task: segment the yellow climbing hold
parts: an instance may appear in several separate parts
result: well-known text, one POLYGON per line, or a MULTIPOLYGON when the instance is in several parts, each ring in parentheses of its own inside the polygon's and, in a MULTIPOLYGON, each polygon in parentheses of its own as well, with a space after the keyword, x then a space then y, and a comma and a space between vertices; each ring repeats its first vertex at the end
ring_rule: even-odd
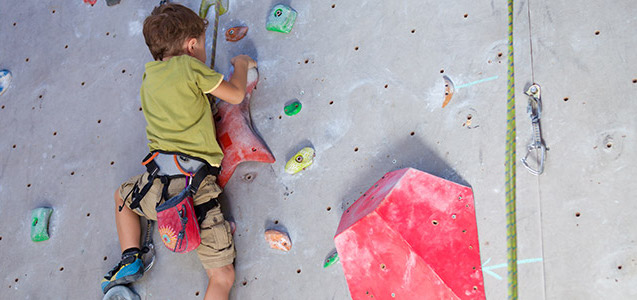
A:
POLYGON ((302 149, 296 154, 286 163, 285 170, 287 173, 292 174, 298 173, 311 165, 315 156, 315 150, 309 147, 307 147, 302 149))

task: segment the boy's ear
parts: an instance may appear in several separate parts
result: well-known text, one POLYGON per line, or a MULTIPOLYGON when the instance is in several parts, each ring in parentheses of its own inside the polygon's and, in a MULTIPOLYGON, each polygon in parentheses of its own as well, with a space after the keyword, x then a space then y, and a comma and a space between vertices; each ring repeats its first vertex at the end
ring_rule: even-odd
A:
POLYGON ((195 47, 198 42, 196 38, 190 38, 186 40, 185 44, 186 49, 185 49, 187 54, 193 56, 195 53, 195 47))

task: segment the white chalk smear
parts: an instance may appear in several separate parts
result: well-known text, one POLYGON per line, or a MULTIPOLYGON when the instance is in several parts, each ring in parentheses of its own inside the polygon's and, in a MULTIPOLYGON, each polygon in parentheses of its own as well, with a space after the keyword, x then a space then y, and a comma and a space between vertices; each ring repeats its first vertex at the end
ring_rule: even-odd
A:
POLYGON ((131 21, 133 22, 129 22, 129 35, 132 36, 136 36, 141 34, 143 29, 143 25, 141 21, 131 21))

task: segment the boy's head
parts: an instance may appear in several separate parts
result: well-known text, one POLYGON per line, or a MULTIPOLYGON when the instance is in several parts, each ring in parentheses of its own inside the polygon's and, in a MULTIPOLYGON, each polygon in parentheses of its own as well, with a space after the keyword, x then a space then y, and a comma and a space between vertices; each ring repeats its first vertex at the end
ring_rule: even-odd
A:
POLYGON ((203 62, 206 60, 205 47, 205 32, 208 24, 207 20, 201 18, 190 9, 179 4, 169 3, 154 8, 150 16, 145 19, 143 27, 143 34, 147 45, 152 55, 155 60, 162 60, 167 57, 187 54, 197 58, 203 62))

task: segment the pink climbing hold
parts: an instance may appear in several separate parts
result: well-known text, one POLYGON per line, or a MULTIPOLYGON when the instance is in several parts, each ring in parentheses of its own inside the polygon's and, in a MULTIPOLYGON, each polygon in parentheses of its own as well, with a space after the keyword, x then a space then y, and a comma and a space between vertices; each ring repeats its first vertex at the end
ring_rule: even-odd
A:
POLYGON ((247 161, 251 161, 267 163, 274 163, 275 159, 265 143, 253 130, 250 112, 250 101, 252 93, 255 88, 258 81, 258 73, 256 68, 248 70, 248 85, 245 98, 240 104, 235 105, 222 101, 217 104, 218 112, 215 117, 217 138, 224 154, 224 158, 221 165, 222 169, 217 181, 220 187, 224 187, 230 179, 238 165, 242 162, 247 161))
POLYGON ((344 212, 334 239, 352 299, 393 299, 485 299, 476 220, 472 189, 414 169, 408 168, 388 173, 344 212))

